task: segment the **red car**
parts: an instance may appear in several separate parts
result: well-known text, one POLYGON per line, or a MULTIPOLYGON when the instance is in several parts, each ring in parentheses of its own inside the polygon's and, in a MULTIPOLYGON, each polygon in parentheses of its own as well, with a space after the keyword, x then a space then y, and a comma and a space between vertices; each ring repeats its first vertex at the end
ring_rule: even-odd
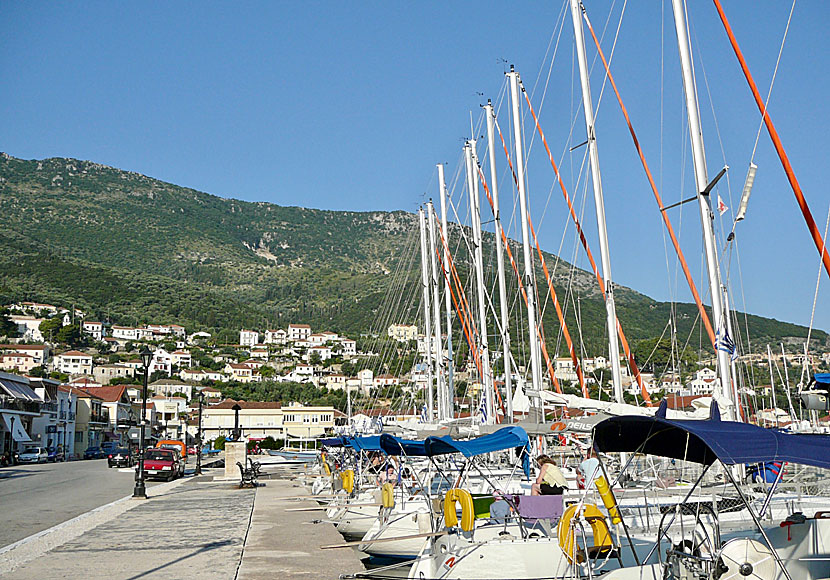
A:
POLYGON ((146 479, 155 478, 170 481, 176 478, 184 475, 184 463, 181 459, 180 454, 172 450, 168 449, 155 448, 146 450, 144 460, 144 475, 146 479))

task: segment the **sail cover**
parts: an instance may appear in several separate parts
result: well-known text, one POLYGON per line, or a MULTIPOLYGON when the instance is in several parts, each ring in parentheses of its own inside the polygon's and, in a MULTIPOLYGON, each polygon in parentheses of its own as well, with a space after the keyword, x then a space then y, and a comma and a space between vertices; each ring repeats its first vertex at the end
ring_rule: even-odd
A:
POLYGON ((767 429, 750 424, 721 420, 717 406, 714 402, 709 420, 668 420, 662 412, 665 401, 656 416, 623 416, 610 418, 598 424, 594 430, 594 448, 601 452, 635 452, 689 461, 709 465, 717 459, 727 465, 773 461, 784 461, 830 469, 830 435, 793 434, 774 429, 767 429))
POLYGON ((523 428, 515 426, 507 426, 491 434, 464 441, 457 441, 447 436, 443 437, 429 437, 424 442, 426 455, 431 456, 455 453, 462 453, 465 457, 469 457, 502 450, 519 447, 526 447, 528 443, 528 436, 523 428))

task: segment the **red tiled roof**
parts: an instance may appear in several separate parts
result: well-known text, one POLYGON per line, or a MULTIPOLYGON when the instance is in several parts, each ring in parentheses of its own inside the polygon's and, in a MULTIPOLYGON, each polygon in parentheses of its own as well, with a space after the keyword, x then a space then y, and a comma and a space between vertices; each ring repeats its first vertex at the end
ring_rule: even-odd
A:
POLYGON ((58 356, 72 356, 76 357, 79 356, 88 357, 92 358, 91 357, 93 356, 76 350, 72 350, 63 353, 58 356))
POLYGON ((124 395, 127 388, 127 385, 110 385, 112 386, 91 387, 94 391, 95 394, 105 402, 119 402, 124 395))

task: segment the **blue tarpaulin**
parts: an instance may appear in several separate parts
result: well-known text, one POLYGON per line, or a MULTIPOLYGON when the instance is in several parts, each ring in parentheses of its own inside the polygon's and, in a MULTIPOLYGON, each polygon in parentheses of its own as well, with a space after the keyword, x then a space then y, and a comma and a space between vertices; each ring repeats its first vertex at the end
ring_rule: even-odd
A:
POLYGON ((492 452, 519 447, 524 447, 528 445, 528 437, 526 432, 523 428, 516 426, 508 426, 497 431, 474 439, 463 441, 457 441, 448 436, 440 437, 428 437, 424 442, 426 455, 431 456, 455 453, 462 453, 466 458, 492 452))
POLYGON ((717 459, 726 465, 760 463, 771 461, 784 461, 830 469, 830 435, 798 434, 787 433, 777 429, 767 429, 751 424, 720 420, 717 404, 713 402, 711 417, 707 420, 670 420, 665 418, 665 400, 655 416, 623 416, 610 418, 598 424, 594 430, 594 448, 602 452, 636 452, 695 462, 708 465, 717 459))
POLYGON ((319 442, 324 446, 331 447, 342 447, 345 445, 343 437, 336 437, 334 438, 329 438, 323 439, 319 442))

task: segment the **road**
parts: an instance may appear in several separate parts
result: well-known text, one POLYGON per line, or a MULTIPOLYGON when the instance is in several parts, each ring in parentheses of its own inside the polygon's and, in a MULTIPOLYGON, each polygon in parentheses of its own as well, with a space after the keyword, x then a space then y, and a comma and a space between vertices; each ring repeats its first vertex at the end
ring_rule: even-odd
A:
MULTIPOLYGON (((63 463, 28 465, 0 468, 0 508, 2 512, 2 524, 0 528, 0 548, 7 545, 133 493, 135 470, 108 468, 106 459, 63 463)), ((148 490, 158 482, 147 482, 148 490)), ((188 462, 188 468, 193 469, 193 459, 188 462)))

